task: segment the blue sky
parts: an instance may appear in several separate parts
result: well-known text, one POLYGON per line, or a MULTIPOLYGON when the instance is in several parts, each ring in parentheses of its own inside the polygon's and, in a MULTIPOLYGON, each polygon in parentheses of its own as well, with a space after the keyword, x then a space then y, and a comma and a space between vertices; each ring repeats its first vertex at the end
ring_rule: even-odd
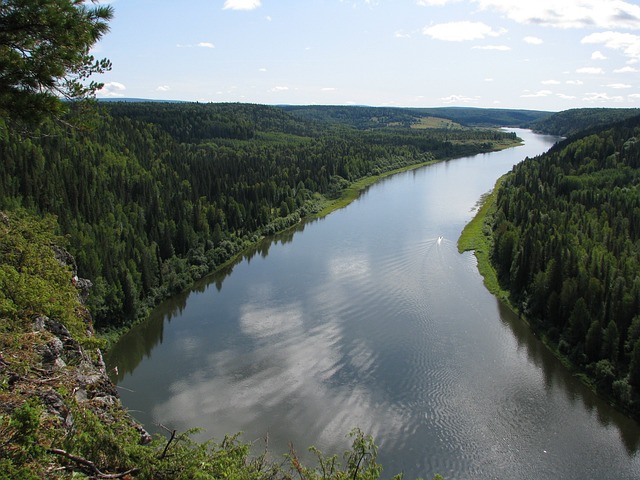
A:
POLYGON ((265 104, 300 104, 398 106, 420 107, 463 106, 537 109, 555 111, 583 107, 640 107, 640 2, 629 0, 204 0, 102 0, 116 10, 110 32, 95 46, 94 55, 111 59, 114 69, 98 78, 106 84, 98 97, 127 97, 208 102, 247 102, 265 104))

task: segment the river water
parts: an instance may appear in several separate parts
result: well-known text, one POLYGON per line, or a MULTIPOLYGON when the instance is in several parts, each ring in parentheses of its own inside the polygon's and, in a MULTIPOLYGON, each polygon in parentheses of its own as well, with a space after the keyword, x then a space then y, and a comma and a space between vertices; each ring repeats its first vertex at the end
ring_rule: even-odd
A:
POLYGON ((371 187, 347 207, 260 246, 227 271, 160 306, 148 321, 122 338, 106 359, 109 367, 118 367, 117 381, 124 405, 151 431, 158 431, 157 423, 180 431, 197 426, 206 429, 200 437, 221 440, 226 433, 243 432, 242 440, 254 442, 260 452, 267 436, 272 459, 288 451, 290 441, 300 455, 312 444, 329 454, 341 452, 349 446, 348 433, 354 426, 375 437, 385 478, 402 471, 408 479, 442 474, 447 479, 640 479, 640 426, 607 406, 570 375, 528 330, 526 325, 485 290, 472 253, 459 254, 455 244, 465 224, 473 217, 476 203, 514 163, 546 151, 556 139, 516 129, 525 146, 448 161, 390 177, 371 187))

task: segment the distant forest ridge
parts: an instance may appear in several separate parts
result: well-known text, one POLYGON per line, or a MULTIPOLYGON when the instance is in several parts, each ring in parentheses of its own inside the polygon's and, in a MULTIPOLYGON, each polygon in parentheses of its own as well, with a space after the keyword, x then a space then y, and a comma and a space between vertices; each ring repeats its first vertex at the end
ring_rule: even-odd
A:
POLYGON ((113 103, 175 103, 199 105, 243 105, 266 109, 280 109, 304 121, 336 126, 340 125, 363 130, 382 128, 447 128, 484 127, 509 127, 528 128, 537 132, 567 137, 596 128, 619 122, 640 114, 640 108, 581 108, 565 110, 557 113, 539 110, 463 107, 394 107, 339 105, 279 105, 272 107, 264 105, 229 103, 205 103, 174 101, 159 101, 129 98, 119 99, 100 99, 100 102, 113 103), (437 121, 442 118, 444 122, 437 121))
MULTIPOLYGON (((275 108, 281 109, 299 118, 309 121, 337 125, 343 125, 363 129, 389 127, 408 127, 421 124, 421 119, 428 117, 440 118, 445 119, 465 127, 520 127, 527 128, 533 123, 554 115, 553 112, 521 109, 508 109, 465 107, 393 107, 342 105, 276 105, 275 108)), ((273 108, 265 105, 231 103, 207 103, 172 101, 160 101, 130 98, 105 98, 98 101, 108 103, 192 103, 196 105, 250 105, 258 107, 273 108)))
POLYGON ((538 132, 567 137, 579 134, 594 133, 603 127, 611 125, 640 115, 640 109, 636 108, 622 108, 618 109, 604 108, 583 108, 563 111, 549 116, 543 117, 531 123, 528 127, 538 132))
POLYGON ((422 118, 427 117, 444 118, 465 127, 495 127, 499 126, 518 127, 526 127, 532 123, 551 116, 553 112, 526 110, 504 109, 492 109, 460 107, 411 108, 389 107, 343 106, 279 106, 283 109, 297 116, 311 120, 332 123, 346 124, 364 129, 369 128, 398 126, 407 127, 421 123, 422 118))

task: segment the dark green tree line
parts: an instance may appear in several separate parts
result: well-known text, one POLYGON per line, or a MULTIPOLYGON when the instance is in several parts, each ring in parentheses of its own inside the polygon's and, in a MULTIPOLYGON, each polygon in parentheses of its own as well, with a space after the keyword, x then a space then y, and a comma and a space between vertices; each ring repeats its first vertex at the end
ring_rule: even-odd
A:
POLYGON ((640 411, 640 116, 613 127, 564 141, 542 156, 526 160, 515 167, 498 192, 498 210, 495 218, 493 260, 503 285, 509 289, 513 300, 538 330, 542 331, 557 348, 590 376, 599 390, 615 398, 619 403, 636 413, 640 411))

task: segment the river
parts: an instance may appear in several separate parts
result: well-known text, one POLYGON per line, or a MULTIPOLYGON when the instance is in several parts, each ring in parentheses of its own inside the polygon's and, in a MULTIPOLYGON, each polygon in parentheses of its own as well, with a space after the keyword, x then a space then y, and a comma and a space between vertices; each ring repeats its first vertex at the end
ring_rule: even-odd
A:
POLYGON ((233 267, 159 307, 147 322, 132 330, 111 350, 106 363, 118 367, 117 381, 123 404, 152 432, 158 423, 181 431, 196 426, 206 429, 200 438, 222 439, 225 433, 243 432, 242 439, 261 449, 267 436, 272 459, 288 451, 290 441, 301 455, 311 444, 330 454, 340 452, 349 446, 348 433, 354 426, 375 437, 384 479, 402 471, 408 479, 442 474, 446 479, 640 479, 640 425, 615 411, 588 391, 552 356, 522 322, 485 290, 472 253, 459 254, 455 244, 465 224, 473 217, 478 199, 492 188, 497 178, 527 156, 534 156, 549 149, 556 139, 515 129, 526 145, 503 151, 452 160, 392 176, 372 186, 347 207, 261 245, 233 267))

